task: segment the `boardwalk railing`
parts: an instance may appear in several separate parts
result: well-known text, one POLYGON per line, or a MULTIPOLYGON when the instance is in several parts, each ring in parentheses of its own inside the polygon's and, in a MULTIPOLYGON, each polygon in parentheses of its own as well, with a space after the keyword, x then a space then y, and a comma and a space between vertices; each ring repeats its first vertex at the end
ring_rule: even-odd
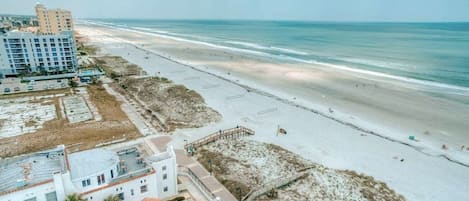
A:
POLYGON ((250 191, 250 192, 243 197, 242 201, 251 201, 260 196, 270 191, 270 190, 278 188, 293 182, 309 174, 309 171, 306 170, 308 170, 314 167, 315 166, 309 166, 311 167, 304 168, 300 170, 295 174, 291 176, 282 178, 275 179, 269 182, 259 186, 250 191))
POLYGON ((193 152, 194 151, 198 148, 207 144, 214 142, 218 140, 231 139, 235 139, 243 136, 254 135, 255 133, 254 131, 248 128, 241 126, 237 126, 237 127, 229 129, 219 131, 204 137, 188 144, 184 146, 185 150, 189 152, 193 152))
POLYGON ((188 176, 194 183, 202 192, 207 199, 208 197, 208 200, 214 200, 216 199, 216 195, 212 193, 209 189, 195 173, 189 168, 184 168, 184 170, 180 171, 178 174, 186 176, 188 176))

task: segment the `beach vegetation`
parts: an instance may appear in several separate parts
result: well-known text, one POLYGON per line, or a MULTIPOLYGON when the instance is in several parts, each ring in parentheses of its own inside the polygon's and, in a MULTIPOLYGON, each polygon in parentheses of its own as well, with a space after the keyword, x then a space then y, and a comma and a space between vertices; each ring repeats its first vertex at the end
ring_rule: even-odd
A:
POLYGON ((76 88, 78 86, 78 82, 74 81, 75 80, 70 80, 69 82, 69 86, 73 88, 76 88))
POLYGON ((65 201, 86 201, 85 199, 81 197, 81 195, 75 193, 73 194, 67 195, 65 201))

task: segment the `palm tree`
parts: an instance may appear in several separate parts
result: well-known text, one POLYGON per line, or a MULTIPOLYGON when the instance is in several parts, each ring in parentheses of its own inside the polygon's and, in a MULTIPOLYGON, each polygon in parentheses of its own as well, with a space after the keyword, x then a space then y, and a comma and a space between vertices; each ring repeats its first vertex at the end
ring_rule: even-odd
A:
POLYGON ((81 197, 81 195, 75 193, 73 194, 67 195, 65 201, 87 201, 81 197))
POLYGON ((106 201, 121 201, 121 199, 116 195, 111 195, 107 197, 103 200, 106 201))

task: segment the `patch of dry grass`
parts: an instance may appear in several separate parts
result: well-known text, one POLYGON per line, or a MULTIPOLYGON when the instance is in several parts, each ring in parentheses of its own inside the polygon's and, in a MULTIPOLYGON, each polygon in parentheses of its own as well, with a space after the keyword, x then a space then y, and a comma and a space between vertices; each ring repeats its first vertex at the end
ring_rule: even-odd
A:
POLYGON ((227 178, 225 175, 229 172, 228 166, 233 163, 240 163, 240 161, 230 157, 224 156, 223 154, 209 151, 210 150, 202 149, 198 152, 198 160, 208 171, 212 171, 212 173, 220 183, 226 187, 236 198, 240 200, 242 196, 248 193, 252 189, 246 185, 242 182, 227 178), (210 159, 210 164, 209 162, 210 159))

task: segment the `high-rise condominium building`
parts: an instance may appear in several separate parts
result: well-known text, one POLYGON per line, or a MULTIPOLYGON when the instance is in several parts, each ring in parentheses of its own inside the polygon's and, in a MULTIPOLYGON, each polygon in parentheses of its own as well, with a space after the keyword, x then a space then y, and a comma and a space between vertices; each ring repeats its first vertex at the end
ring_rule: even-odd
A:
POLYGON ((11 31, 5 34, 0 34, 0 78, 6 76, 15 76, 34 72, 44 74, 51 74, 74 72, 77 70, 76 48, 72 31, 64 31, 59 34, 35 34, 28 32, 11 31))
POLYGON ((72 17, 71 12, 66 10, 60 9, 47 9, 43 5, 38 3, 35 8, 38 20, 39 26, 39 31, 42 33, 52 33, 56 34, 61 32, 62 31, 73 30, 73 21, 72 17))

